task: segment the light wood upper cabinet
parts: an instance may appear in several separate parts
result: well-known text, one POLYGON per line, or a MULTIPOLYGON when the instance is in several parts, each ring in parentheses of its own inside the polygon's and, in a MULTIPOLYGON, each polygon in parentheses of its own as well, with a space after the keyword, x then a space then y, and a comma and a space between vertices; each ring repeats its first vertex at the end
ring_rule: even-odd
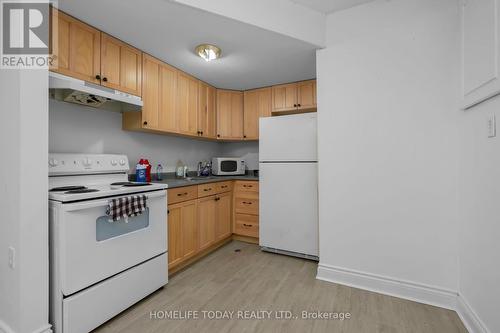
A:
POLYGON ((258 139, 258 135, 259 103, 259 96, 257 90, 252 90, 250 91, 245 91, 244 94, 244 138, 249 140, 254 139, 258 139))
POLYGON ((131 130, 141 129, 167 132, 172 133, 177 133, 179 124, 179 110, 176 103, 178 70, 159 60, 145 53, 142 56, 142 93, 143 107, 141 113, 131 112, 127 112, 123 114, 123 128, 131 130))
POLYGON ((142 52, 117 39, 102 32, 101 37, 101 85, 138 96, 141 96, 142 84, 142 52))
POLYGON ((288 114, 307 112, 315 111, 317 106, 316 101, 316 80, 308 80, 299 82, 275 86, 272 87, 272 112, 276 114, 288 114))
POLYGON ((232 216, 231 202, 232 202, 232 192, 226 192, 216 196, 216 226, 215 233, 216 241, 221 240, 230 236, 231 236, 232 232, 231 228, 232 216))
POLYGON ((93 83, 100 84, 101 56, 100 52, 101 46, 101 32, 98 30, 70 16, 63 13, 52 7, 51 10, 51 52, 53 60, 50 70, 56 72, 93 83))
POLYGON ((169 132, 176 132, 178 129, 178 125, 179 111, 176 104, 177 86, 177 70, 174 68, 162 62, 159 67, 159 104, 160 108, 159 119, 159 129, 169 132))
POLYGON ((271 116, 272 102, 272 88, 266 88, 244 91, 244 138, 248 140, 259 140, 259 118, 271 116))
POLYGON ((196 254, 198 250, 198 221, 197 200, 192 200, 168 206, 168 242, 169 268, 174 266, 196 254))
POLYGON ((272 87, 272 111, 274 112, 295 110, 297 107, 297 83, 292 83, 290 84, 278 85, 272 87))
POLYGON ((310 80, 297 83, 297 105, 299 110, 304 110, 316 108, 316 80, 310 80))
POLYGON ((178 117, 178 126, 180 133, 192 135, 198 135, 198 122, 197 118, 198 114, 198 80, 182 72, 178 71, 177 80, 177 96, 176 94, 178 117))
MULTIPOLYGON (((143 89, 144 91, 143 95, 142 124, 138 125, 148 129, 160 129, 160 69, 162 65, 162 62, 144 53, 143 60, 143 89)), ((130 116, 135 115, 131 113, 126 113, 125 115, 130 116)))
POLYGON ((198 135, 203 137, 210 138, 216 138, 216 88, 213 87, 199 80, 199 89, 198 118, 198 135))
POLYGON ((216 234, 215 230, 216 224, 216 203, 215 196, 211 196, 199 199, 198 200, 197 204, 198 206, 198 218, 199 240, 199 249, 202 250, 210 246, 215 243, 216 239, 216 234))
POLYGON ((236 140, 243 138, 243 92, 239 91, 225 90, 217 89, 217 138, 222 139, 236 140))

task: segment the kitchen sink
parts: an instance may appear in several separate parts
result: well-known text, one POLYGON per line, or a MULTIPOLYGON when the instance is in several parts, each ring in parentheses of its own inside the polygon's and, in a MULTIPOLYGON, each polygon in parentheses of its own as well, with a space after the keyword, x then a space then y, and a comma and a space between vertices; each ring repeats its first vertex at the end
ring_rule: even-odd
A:
POLYGON ((194 177, 190 177, 184 178, 188 181, 193 181, 204 180, 208 180, 216 178, 217 177, 211 176, 204 176, 206 177, 200 176, 201 177, 196 176, 194 177))

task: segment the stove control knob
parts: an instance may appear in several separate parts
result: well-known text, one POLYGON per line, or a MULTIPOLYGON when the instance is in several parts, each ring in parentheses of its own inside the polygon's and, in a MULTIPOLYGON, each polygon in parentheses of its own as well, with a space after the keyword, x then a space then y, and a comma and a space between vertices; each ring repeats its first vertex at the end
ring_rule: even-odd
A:
POLYGON ((49 165, 52 167, 56 167, 59 163, 58 160, 54 159, 50 159, 49 161, 49 165))
POLYGON ((111 160, 111 164, 112 166, 116 166, 117 165, 117 161, 115 160, 111 160))
POLYGON ((85 158, 83 161, 83 165, 87 167, 91 166, 92 164, 92 160, 89 158, 85 158))
POLYGON ((119 163, 120 163, 121 166, 124 166, 126 162, 124 159, 121 159, 119 163))

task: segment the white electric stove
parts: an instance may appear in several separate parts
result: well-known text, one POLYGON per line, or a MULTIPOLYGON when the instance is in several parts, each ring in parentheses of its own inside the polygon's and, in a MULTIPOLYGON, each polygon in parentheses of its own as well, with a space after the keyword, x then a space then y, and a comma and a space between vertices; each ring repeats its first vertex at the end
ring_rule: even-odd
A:
POLYGON ((50 320, 56 333, 70 333, 89 332, 146 296, 168 283, 167 253, 167 208, 166 185, 128 182, 129 165, 127 157, 122 155, 55 154, 49 154, 50 263, 50 320), (146 195, 147 208, 142 214, 112 223, 106 213, 110 199, 130 196, 133 195, 146 195))

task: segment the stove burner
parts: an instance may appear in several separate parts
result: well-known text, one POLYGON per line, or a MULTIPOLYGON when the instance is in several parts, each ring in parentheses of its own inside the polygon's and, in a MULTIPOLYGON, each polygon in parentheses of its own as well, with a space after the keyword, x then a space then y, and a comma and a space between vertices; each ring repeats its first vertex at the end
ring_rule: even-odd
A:
POLYGON ((130 184, 125 184, 122 186, 129 187, 144 186, 149 186, 153 184, 147 183, 128 183, 130 184))
POLYGON ((61 192, 77 190, 83 190, 87 188, 84 186, 65 186, 63 187, 59 187, 53 188, 49 191, 52 192, 57 192, 61 191, 61 192))
POLYGON ((65 194, 75 194, 86 193, 96 192, 100 191, 96 189, 92 189, 85 188, 81 189, 71 190, 64 193, 65 194))
POLYGON ((146 186, 153 185, 149 183, 145 183, 127 182, 116 182, 109 185, 113 186, 117 186, 132 187, 146 186))

